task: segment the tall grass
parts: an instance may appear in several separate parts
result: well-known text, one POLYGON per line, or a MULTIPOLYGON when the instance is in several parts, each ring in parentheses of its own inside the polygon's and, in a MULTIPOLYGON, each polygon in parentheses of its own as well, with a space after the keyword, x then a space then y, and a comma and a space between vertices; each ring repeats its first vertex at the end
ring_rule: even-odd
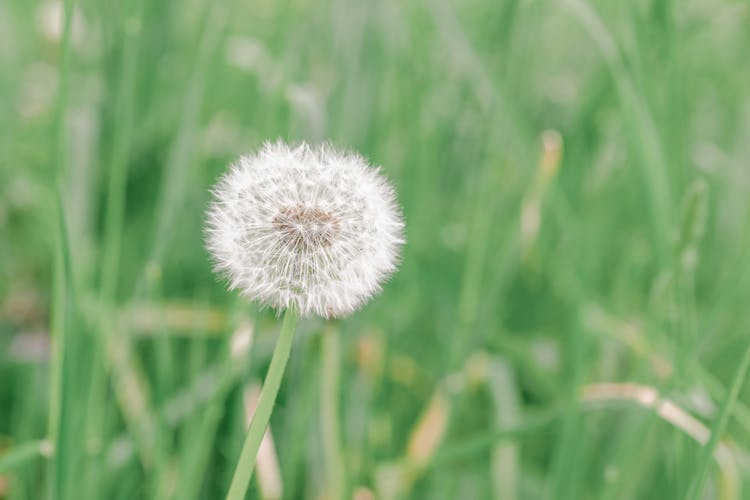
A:
POLYGON ((744 2, 706 0, 637 2, 477 0, 273 2, 171 2, 67 0, 56 4, 12 0, 0 4, 0 499, 221 498, 227 491, 242 445, 250 406, 243 396, 265 376, 279 329, 273 316, 227 292, 211 273, 201 233, 208 188, 231 160, 269 138, 331 141, 363 152, 393 180, 404 206, 408 240, 400 272, 365 310, 333 327, 302 320, 250 491, 253 498, 404 498, 599 499, 750 498, 750 392, 745 383, 750 341, 750 10, 744 2))

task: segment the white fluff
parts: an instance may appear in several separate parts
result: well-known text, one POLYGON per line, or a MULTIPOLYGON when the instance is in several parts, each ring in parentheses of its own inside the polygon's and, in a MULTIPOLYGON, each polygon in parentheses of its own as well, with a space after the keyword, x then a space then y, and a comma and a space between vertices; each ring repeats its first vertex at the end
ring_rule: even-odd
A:
POLYGON ((242 156, 219 181, 213 190, 214 198, 207 212, 206 244, 215 261, 215 270, 227 277, 231 289, 239 289, 243 295, 278 310, 293 307, 303 316, 341 317, 350 314, 380 290, 382 281, 395 271, 401 246, 404 242, 402 217, 392 188, 382 176, 358 154, 338 152, 329 145, 313 146, 305 144, 292 146, 277 142, 266 143, 257 155, 242 156))

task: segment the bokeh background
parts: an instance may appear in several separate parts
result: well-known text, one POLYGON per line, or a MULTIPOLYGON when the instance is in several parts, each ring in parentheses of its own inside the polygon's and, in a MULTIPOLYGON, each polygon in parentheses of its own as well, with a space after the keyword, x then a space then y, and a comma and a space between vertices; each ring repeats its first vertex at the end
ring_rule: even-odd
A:
POLYGON ((397 188, 408 226, 401 270, 363 311, 336 324, 303 320, 248 498, 614 499, 750 498, 750 388, 745 388, 750 330, 750 6, 740 0, 479 0, 281 1, 5 0, 0 3, 0 499, 216 499, 224 495, 279 326, 274 315, 236 297, 212 273, 200 234, 210 186, 234 158, 270 139, 321 141, 359 151, 382 168, 397 188))

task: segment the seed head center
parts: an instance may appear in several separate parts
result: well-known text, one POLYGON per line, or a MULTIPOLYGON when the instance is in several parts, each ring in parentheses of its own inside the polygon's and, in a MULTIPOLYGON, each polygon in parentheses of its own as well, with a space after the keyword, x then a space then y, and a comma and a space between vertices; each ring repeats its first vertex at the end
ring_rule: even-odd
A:
POLYGON ((339 230, 339 222, 335 215, 325 210, 315 207, 310 207, 300 204, 294 206, 282 208, 273 220, 274 227, 278 230, 283 240, 293 249, 312 249, 330 246, 333 242, 339 230))

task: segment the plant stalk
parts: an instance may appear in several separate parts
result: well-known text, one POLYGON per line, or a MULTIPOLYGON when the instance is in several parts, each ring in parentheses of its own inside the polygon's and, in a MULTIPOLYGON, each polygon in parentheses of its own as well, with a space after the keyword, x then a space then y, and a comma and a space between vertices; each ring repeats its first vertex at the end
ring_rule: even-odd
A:
POLYGON ((705 482, 709 473, 710 467, 716 450, 729 421, 732 412, 737 402, 738 397, 750 368, 750 345, 748 345, 736 372, 729 392, 726 397, 722 405, 718 416, 712 426, 709 440, 704 446, 697 470, 693 474, 693 479, 689 488, 686 498, 690 500, 697 500, 702 497, 705 482))
POLYGON ((261 392, 256 410, 251 421, 226 499, 231 500, 240 500, 244 499, 255 466, 258 450, 270 419, 290 353, 298 318, 297 312, 292 309, 286 309, 280 333, 261 392))

